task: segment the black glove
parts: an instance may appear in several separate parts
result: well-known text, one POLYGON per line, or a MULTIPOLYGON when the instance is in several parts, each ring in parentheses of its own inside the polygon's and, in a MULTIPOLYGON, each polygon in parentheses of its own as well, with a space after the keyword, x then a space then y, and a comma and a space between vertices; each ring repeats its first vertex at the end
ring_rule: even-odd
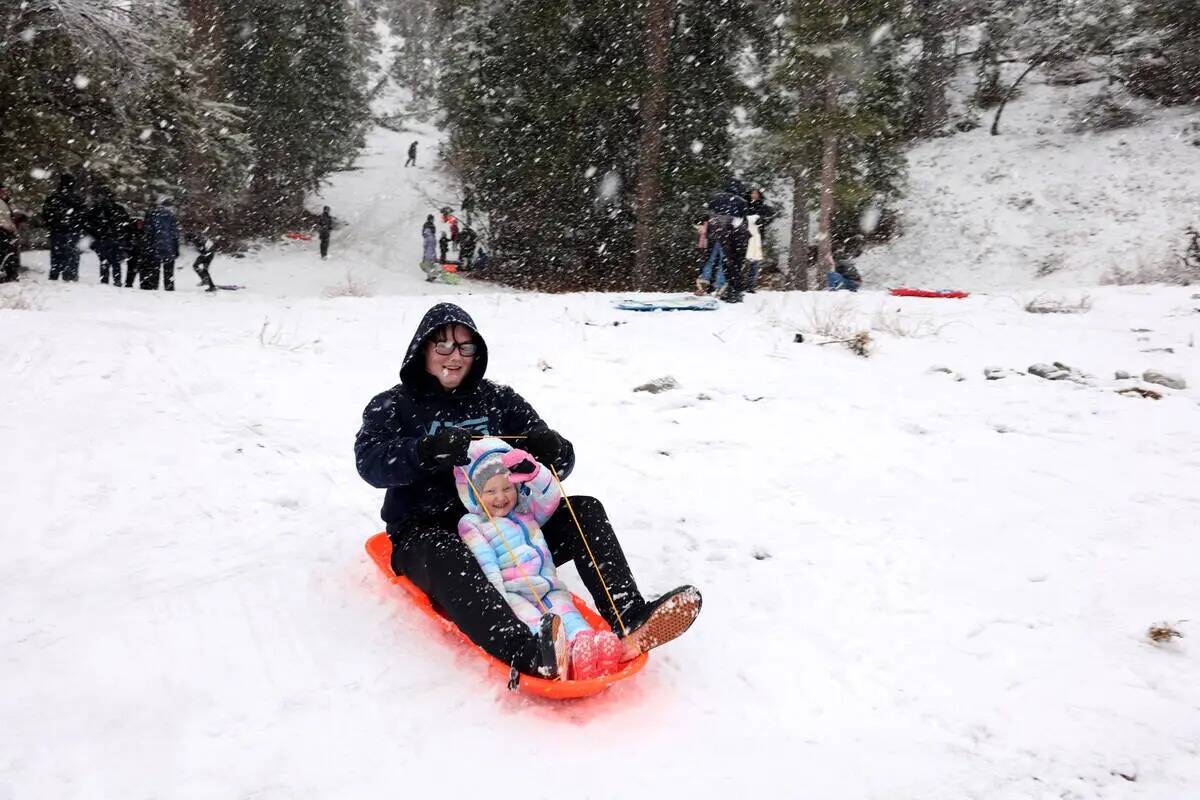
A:
POLYGON ((456 427, 444 427, 434 434, 422 437, 417 444, 417 453, 420 466, 428 471, 449 470, 455 466, 469 463, 468 449, 473 437, 472 431, 456 427))
POLYGON ((510 472, 520 475, 526 475, 534 473, 537 469, 537 465, 533 461, 528 458, 524 458, 513 466, 508 467, 510 472))
POLYGON ((566 441, 562 436, 547 427, 527 431, 524 445, 526 450, 540 462, 547 465, 557 464, 562 457, 566 448, 566 441))

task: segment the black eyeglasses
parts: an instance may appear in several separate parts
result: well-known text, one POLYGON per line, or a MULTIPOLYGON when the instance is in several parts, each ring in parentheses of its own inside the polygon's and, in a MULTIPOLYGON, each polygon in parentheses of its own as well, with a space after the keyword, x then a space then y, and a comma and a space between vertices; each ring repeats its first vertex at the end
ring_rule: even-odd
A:
POLYGON ((462 357, 473 357, 477 351, 477 345, 472 342, 461 343, 453 341, 438 341, 433 343, 435 352, 444 356, 449 356, 457 349, 462 357))

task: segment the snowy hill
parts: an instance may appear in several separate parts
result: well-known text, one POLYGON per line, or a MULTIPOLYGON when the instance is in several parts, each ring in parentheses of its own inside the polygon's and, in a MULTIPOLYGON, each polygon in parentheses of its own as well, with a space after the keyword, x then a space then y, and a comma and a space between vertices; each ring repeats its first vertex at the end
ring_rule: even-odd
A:
POLYGON ((1129 270, 1156 266, 1182 247, 1185 227, 1200 224, 1200 146, 1196 146, 1200 117, 1195 108, 1144 111, 1148 121, 1130 128, 1099 133, 1071 133, 1072 116, 1097 90, 1095 84, 1071 87, 1049 85, 1035 72, 1025 84, 1023 95, 1005 108, 999 137, 988 134, 993 112, 984 113, 978 129, 921 144, 909 153, 909 191, 899 207, 903 236, 864 255, 860 265, 876 285, 916 284, 939 288, 952 286, 974 291, 1095 285, 1114 268, 1129 270))

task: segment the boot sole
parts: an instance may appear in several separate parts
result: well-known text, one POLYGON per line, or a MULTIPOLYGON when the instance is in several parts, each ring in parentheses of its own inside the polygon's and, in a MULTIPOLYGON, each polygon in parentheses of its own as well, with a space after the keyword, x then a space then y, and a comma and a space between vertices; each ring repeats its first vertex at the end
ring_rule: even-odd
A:
POLYGON ((680 636, 687 631, 697 618, 702 605, 702 598, 698 591, 682 593, 656 609, 649 619, 628 636, 643 654, 680 636))

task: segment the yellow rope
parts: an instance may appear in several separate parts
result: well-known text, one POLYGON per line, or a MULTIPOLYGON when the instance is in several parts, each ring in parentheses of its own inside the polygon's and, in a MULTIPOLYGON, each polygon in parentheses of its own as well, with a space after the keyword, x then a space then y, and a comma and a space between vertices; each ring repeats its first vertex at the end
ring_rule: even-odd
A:
POLYGON ((463 467, 463 473, 477 501, 496 530, 499 539, 513 561, 514 565, 526 582, 533 598, 539 609, 544 614, 549 613, 550 609, 543 605, 530 578, 524 571, 515 553, 509 546, 500 527, 483 501, 482 495, 472 481, 466 467, 463 467))
POLYGON ((628 635, 628 630, 600 570, 599 564, 591 550, 590 545, 565 491, 562 486, 560 478, 555 468, 551 465, 547 464, 557 484, 560 494, 568 509, 594 568, 621 628, 622 636, 628 635))

